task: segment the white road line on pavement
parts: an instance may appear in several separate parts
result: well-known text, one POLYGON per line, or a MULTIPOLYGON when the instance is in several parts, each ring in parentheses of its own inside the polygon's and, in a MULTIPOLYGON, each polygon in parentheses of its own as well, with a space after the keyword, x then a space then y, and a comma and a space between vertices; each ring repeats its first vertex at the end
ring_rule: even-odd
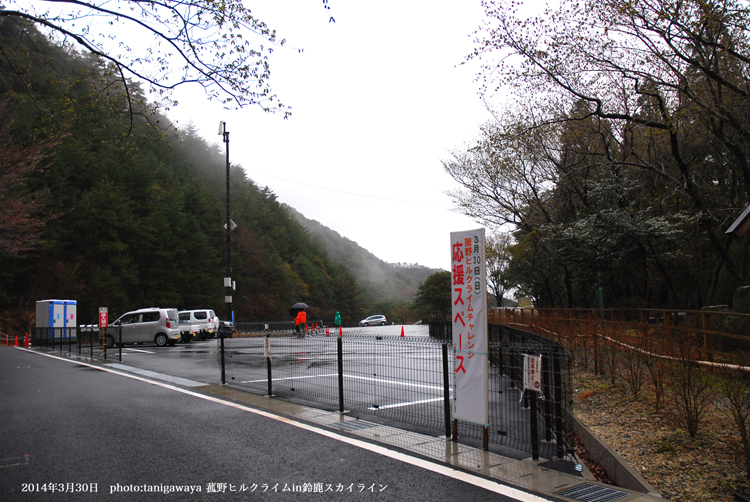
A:
POLYGON ((123 351, 133 352, 137 352, 149 354, 153 354, 156 353, 152 351, 148 351, 140 349, 136 349, 127 347, 123 347, 123 351))
POLYGON ((381 379, 375 378, 358 376, 350 375, 344 375, 344 378, 364 380, 382 383, 386 383, 390 384, 403 386, 408 387, 412 387, 428 389, 437 390, 441 390, 444 388, 441 386, 428 385, 420 384, 416 384, 408 382, 403 382, 392 380, 381 379))
MULTIPOLYGON (((337 374, 325 374, 321 375, 315 375, 305 376, 291 377, 277 378, 273 378, 273 381, 292 380, 297 380, 313 378, 322 377, 328 377, 337 376, 337 374)), ((242 381, 239 383, 252 383, 267 382, 268 380, 266 377, 265 379, 242 381)))
POLYGON ((410 456, 404 453, 392 450, 380 445, 345 436, 263 410, 253 408, 212 396, 210 396, 162 382, 150 380, 131 374, 79 361, 73 360, 20 347, 18 349, 60 360, 89 367, 185 394, 194 397, 258 415, 336 440, 380 455, 470 484, 504 496, 512 498, 519 502, 549 502, 549 499, 469 473, 457 470, 449 466, 410 456))
POLYGON ((392 408, 403 407, 431 402, 443 401, 445 398, 434 398, 430 399, 427 399, 415 401, 400 403, 375 407, 371 407, 368 409, 375 410, 389 409, 392 408))

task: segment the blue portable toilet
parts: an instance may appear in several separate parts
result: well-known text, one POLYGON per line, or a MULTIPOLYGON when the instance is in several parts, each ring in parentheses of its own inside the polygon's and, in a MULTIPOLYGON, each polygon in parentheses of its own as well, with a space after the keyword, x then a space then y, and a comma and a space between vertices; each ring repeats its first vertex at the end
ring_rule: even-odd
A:
MULTIPOLYGON (((42 300, 36 302, 36 328, 56 328, 60 330, 61 338, 66 338, 75 336, 75 330, 77 323, 77 300, 42 300)), ((48 332, 48 338, 54 338, 55 329, 50 329, 48 332)))

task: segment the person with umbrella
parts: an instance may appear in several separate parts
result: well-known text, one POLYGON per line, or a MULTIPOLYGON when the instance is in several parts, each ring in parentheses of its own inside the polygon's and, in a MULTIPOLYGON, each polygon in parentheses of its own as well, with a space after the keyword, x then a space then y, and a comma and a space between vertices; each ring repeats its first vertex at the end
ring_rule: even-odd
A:
POLYGON ((298 302, 293 305, 289 312, 291 316, 295 319, 295 332, 299 334, 299 333, 304 332, 304 327, 306 323, 306 313, 304 310, 309 307, 306 303, 298 302))
POLYGON ((298 334, 304 334, 306 322, 306 313, 304 310, 300 310, 295 319, 296 327, 298 334))

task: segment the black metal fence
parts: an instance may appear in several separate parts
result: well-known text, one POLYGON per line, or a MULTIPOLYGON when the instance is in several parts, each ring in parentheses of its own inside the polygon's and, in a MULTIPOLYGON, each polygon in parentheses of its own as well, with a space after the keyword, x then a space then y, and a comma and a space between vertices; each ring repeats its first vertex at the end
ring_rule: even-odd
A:
POLYGON ((277 336, 225 339, 225 368, 227 384, 260 394, 316 403, 338 410, 364 413, 382 421, 408 424, 426 432, 483 440, 486 434, 490 443, 532 453, 532 457, 565 458, 572 454, 563 437, 565 414, 570 402, 570 355, 556 343, 533 334, 499 325, 490 325, 489 424, 485 433, 484 426, 459 421, 452 431, 452 385, 454 368, 448 329, 442 326, 436 328, 444 337, 410 337, 363 335, 288 337, 277 336), (542 355, 542 385, 539 392, 523 391, 524 355, 542 355))
POLYGON ((121 329, 108 328, 109 335, 115 339, 113 347, 108 347, 103 341, 102 334, 98 327, 82 326, 67 328, 32 328, 29 341, 32 347, 44 347, 48 350, 56 350, 61 353, 65 352, 69 354, 88 357, 92 359, 122 361, 121 329))

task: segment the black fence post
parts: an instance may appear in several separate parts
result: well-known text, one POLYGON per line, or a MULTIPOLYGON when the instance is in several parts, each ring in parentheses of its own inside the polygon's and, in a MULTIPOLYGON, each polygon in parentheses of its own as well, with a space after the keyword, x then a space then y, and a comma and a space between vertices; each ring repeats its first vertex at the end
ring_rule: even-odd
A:
POLYGON ((82 334, 81 326, 78 326, 77 333, 77 338, 78 356, 81 356, 82 348, 82 341, 81 332, 82 334))
POLYGON ((342 338, 338 336, 337 341, 338 382, 339 405, 339 409, 340 413, 344 413, 344 395, 343 372, 343 353, 342 338))
POLYGON ((448 347, 447 343, 443 343, 442 346, 443 380, 444 390, 444 414, 446 438, 451 438, 451 414, 450 391, 450 383, 448 357, 448 347))
POLYGON ((221 384, 224 385, 226 384, 225 361, 224 333, 219 333, 220 345, 220 351, 221 373, 221 384))
POLYGON ((88 335, 89 335, 90 347, 90 358, 93 359, 93 335, 94 331, 93 328, 89 328, 88 335))
POLYGON ((503 350, 503 346, 504 326, 500 326, 498 341, 498 361, 497 365, 498 371, 498 375, 501 376, 505 373, 505 367, 503 358, 504 358, 503 350))
POLYGON ((551 377, 550 372, 549 353, 542 355, 542 390, 544 398, 544 413, 545 435, 545 441, 550 442, 552 441, 552 416, 551 387, 550 383, 551 377))
POLYGON ((537 391, 526 390, 524 394, 529 397, 530 405, 530 432, 531 438, 532 460, 539 460, 539 439, 537 413, 537 391))
POLYGON ((122 346, 123 348, 122 339, 122 326, 118 326, 118 360, 121 364, 122 360, 122 346))
POLYGON ((564 450, 562 406, 562 377, 560 363, 560 359, 557 346, 556 348, 555 346, 553 354, 554 387, 555 395, 555 411, 556 419, 555 423, 557 448, 557 454, 558 458, 562 459, 564 455, 564 450))

